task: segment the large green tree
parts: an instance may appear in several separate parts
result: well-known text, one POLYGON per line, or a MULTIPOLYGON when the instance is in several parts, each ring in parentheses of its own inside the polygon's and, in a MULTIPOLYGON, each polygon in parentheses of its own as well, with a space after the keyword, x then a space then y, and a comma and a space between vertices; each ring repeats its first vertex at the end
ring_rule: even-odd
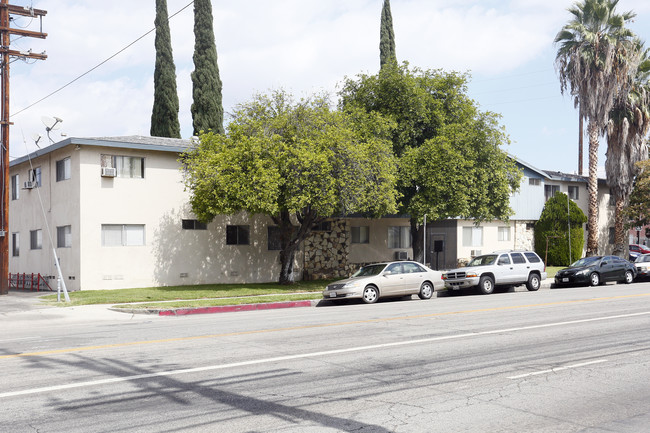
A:
POLYGON ((415 260, 423 260, 422 224, 425 214, 429 221, 456 217, 474 219, 478 222, 495 219, 507 220, 512 212, 509 206, 509 194, 518 189, 521 173, 502 148, 509 140, 494 113, 480 111, 466 93, 467 75, 431 70, 410 69, 407 64, 391 66, 387 64, 377 75, 361 75, 344 83, 340 94, 342 108, 358 107, 369 113, 377 113, 393 122, 391 140, 399 165, 398 188, 402 197, 400 213, 409 214, 415 260))
POLYGON ((213 23, 211 0, 194 0, 194 25, 195 45, 193 59, 195 68, 191 75, 193 86, 193 102, 191 108, 194 134, 211 131, 218 133, 224 133, 223 121, 222 84, 219 73, 213 23))
POLYGON ((562 93, 569 91, 580 114, 588 123, 587 130, 589 138, 588 213, 588 224, 587 255, 594 255, 598 253, 598 188, 597 177, 599 136, 605 131, 615 97, 622 92, 626 93, 630 82, 630 73, 635 71, 636 65, 629 55, 634 45, 634 35, 625 25, 636 15, 631 12, 620 14, 615 10, 619 0, 584 0, 575 3, 569 10, 573 17, 556 36, 555 43, 559 45, 556 57, 556 64, 562 93))
POLYGON ((279 283, 287 284, 294 281, 293 267, 295 255, 304 239, 310 234, 312 227, 327 218, 356 213, 371 216, 379 216, 396 211, 397 194, 395 186, 397 168, 387 136, 388 124, 385 119, 359 111, 332 111, 326 98, 318 97, 296 101, 285 92, 280 91, 267 95, 258 95, 251 102, 238 106, 225 134, 207 133, 200 135, 198 147, 184 156, 187 186, 191 192, 191 206, 201 221, 210 221, 217 215, 244 211, 250 214, 266 214, 279 226, 281 243, 279 283))
POLYGON ((638 172, 637 163, 648 158, 646 138, 650 129, 650 60, 647 50, 643 51, 643 45, 639 40, 637 50, 640 56, 640 61, 629 92, 620 94, 616 97, 607 128, 607 157, 605 166, 608 186, 615 200, 615 244, 614 253, 622 257, 626 257, 628 240, 625 225, 624 211, 634 186, 634 179, 638 172))
POLYGON ((397 64, 396 55, 396 49, 392 18, 389 0, 384 0, 381 14, 380 29, 380 67, 382 67, 388 63, 397 64))
POLYGON ((180 138, 180 126, 178 118, 179 102, 177 90, 175 66, 173 58, 166 0, 156 0, 156 10, 155 27, 156 31, 155 42, 156 56, 154 74, 154 100, 151 121, 150 136, 180 138))

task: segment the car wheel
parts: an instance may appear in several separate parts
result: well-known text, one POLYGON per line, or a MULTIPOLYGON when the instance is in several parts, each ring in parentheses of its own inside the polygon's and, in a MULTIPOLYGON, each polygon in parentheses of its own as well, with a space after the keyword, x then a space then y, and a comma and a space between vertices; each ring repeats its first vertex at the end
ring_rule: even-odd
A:
POLYGON ((433 295, 434 289, 430 282, 424 281, 426 282, 423 282, 420 288, 418 295, 420 299, 425 300, 430 299, 433 295))
POLYGON ((625 276, 624 281, 625 284, 629 284, 633 282, 634 278, 633 272, 629 270, 625 272, 625 276))
POLYGON ((598 273, 595 272, 590 275, 589 280, 591 286, 598 286, 600 283, 600 277, 598 273))
POLYGON ((492 278, 488 276, 482 276, 479 281, 479 289, 482 294, 489 294, 493 293, 494 289, 494 282, 492 278))
POLYGON ((365 303, 370 304, 377 302, 377 301, 379 297, 379 292, 377 288, 373 286, 368 286, 364 288, 362 298, 365 303))
POLYGON ((531 274, 528 279, 526 286, 529 291, 536 291, 540 288, 541 282, 541 281, 540 277, 536 274, 531 274))

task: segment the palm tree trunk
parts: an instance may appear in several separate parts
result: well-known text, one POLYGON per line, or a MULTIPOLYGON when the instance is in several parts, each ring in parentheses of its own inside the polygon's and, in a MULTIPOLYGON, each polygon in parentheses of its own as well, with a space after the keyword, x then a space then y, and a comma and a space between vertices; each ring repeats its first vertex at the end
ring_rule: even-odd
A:
POLYGON ((627 235, 625 231, 624 224, 623 213, 626 199, 618 197, 616 200, 615 209, 615 244, 613 254, 621 257, 625 257, 625 247, 627 235))
POLYGON ((587 231, 588 231, 586 256, 598 255, 598 179, 597 174, 598 158, 599 134, 597 126, 595 122, 590 120, 588 124, 589 144, 589 163, 588 190, 588 214, 587 231))
POLYGON ((583 120, 582 113, 580 113, 579 126, 579 135, 578 158, 578 173, 581 177, 583 174, 583 139, 584 133, 583 120))

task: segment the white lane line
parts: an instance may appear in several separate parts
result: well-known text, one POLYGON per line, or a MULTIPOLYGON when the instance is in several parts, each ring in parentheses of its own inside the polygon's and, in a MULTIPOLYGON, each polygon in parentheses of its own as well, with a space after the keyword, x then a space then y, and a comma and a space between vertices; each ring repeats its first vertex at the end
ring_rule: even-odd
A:
POLYGON ((0 339, 0 343, 11 342, 15 341, 34 340, 41 340, 42 338, 43 337, 35 336, 32 336, 28 337, 20 337, 8 339, 0 339))
POLYGON ((133 381, 150 378, 218 370, 300 359, 311 358, 395 347, 450 340, 487 335, 531 330, 551 327, 627 318, 650 315, 650 311, 644 312, 560 322, 488 331, 474 332, 412 340, 332 350, 259 359, 226 364, 174 370, 112 378, 83 382, 64 384, 55 386, 36 388, 0 393, 0 399, 10 397, 34 394, 115 383, 133 381))
POLYGON ((533 376, 540 375, 557 372, 565 370, 578 368, 601 363, 607 362, 607 360, 603 359, 602 360, 598 360, 582 363, 575 364, 566 366, 558 367, 547 370, 533 372, 509 377, 507 378, 514 380, 533 376))

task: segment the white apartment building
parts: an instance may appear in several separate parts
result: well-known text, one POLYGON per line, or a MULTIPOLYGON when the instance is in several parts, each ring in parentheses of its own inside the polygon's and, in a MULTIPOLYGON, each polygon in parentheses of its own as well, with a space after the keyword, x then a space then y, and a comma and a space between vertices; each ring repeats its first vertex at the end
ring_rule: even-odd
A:
MULTIPOLYGON (((69 290, 84 290, 197 284, 263 282, 277 281, 279 270, 277 229, 267 216, 241 214, 222 216, 207 225, 195 220, 189 204, 189 192, 185 190, 179 157, 190 145, 190 140, 132 136, 97 138, 70 138, 12 161, 10 165, 11 184, 9 222, 10 252, 9 271, 13 274, 40 274, 56 285, 55 251, 60 261, 64 280, 69 290)), ((411 257, 407 218, 386 218, 379 220, 352 218, 342 222, 327 222, 325 227, 317 227, 312 238, 297 256, 294 269, 298 279, 307 268, 310 276, 347 275, 356 263, 391 260, 397 255, 411 257)))

